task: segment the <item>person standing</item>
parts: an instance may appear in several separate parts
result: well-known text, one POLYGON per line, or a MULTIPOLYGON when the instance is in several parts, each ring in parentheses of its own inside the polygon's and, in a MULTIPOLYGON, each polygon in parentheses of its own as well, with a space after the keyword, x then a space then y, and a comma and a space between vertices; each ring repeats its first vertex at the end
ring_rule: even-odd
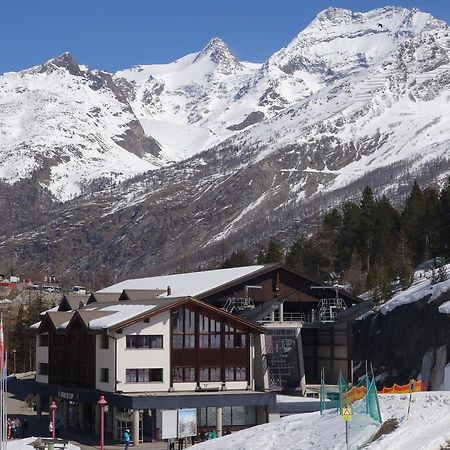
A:
POLYGON ((123 434, 123 441, 125 445, 124 450, 128 450, 128 448, 130 444, 131 439, 130 436, 130 431, 127 429, 126 429, 123 434))

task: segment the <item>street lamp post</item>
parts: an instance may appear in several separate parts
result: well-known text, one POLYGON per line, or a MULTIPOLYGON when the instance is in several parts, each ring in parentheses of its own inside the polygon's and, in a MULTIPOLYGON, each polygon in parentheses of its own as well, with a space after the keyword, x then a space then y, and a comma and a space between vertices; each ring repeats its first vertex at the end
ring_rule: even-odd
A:
POLYGON ((51 405, 50 406, 52 413, 52 439, 55 439, 55 415, 57 407, 57 406, 55 402, 56 401, 52 401, 51 405))
POLYGON ((107 402, 102 394, 98 403, 100 407, 100 450, 104 450, 104 410, 107 403, 107 402))
POLYGON ((13 373, 16 374, 16 349, 14 349, 16 348, 12 349, 13 357, 13 373))

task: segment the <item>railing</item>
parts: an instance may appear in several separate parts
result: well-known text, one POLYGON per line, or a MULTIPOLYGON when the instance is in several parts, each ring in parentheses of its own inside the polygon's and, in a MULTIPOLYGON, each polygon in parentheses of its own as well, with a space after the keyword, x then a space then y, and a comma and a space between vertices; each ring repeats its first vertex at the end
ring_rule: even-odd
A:
POLYGON ((308 313, 288 312, 284 312, 282 319, 279 311, 276 311, 270 314, 263 318, 260 322, 262 323, 285 322, 293 322, 310 323, 314 323, 314 313, 308 313))
POLYGON ((255 305, 253 301, 250 297, 243 297, 241 298, 228 298, 224 305, 223 309, 230 313, 231 313, 235 310, 242 311, 248 309, 254 309, 255 305))
POLYGON ((282 317, 279 309, 269 314, 260 321, 261 324, 290 322, 311 324, 317 322, 333 322, 336 318, 339 312, 346 309, 346 306, 344 302, 341 298, 328 298, 324 299, 321 299, 316 310, 314 309, 309 313, 287 312, 283 312, 282 317))

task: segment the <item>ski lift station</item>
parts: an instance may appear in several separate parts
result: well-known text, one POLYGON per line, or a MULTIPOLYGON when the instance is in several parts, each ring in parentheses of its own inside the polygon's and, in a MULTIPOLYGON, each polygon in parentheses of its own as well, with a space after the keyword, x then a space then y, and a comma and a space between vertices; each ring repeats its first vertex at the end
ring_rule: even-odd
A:
POLYGON ((144 440, 161 439, 161 411, 177 408, 197 408, 199 428, 222 430, 222 426, 237 429, 263 423, 280 416, 275 393, 293 393, 304 396, 308 384, 319 384, 322 367, 327 379, 334 380, 341 374, 350 379, 351 341, 351 321, 363 312, 365 302, 345 292, 338 286, 323 285, 278 263, 126 280, 89 295, 64 296, 58 307, 41 314, 41 321, 31 326, 29 331, 36 335, 36 381, 34 385, 38 413, 48 409, 49 402, 56 401, 63 425, 86 429, 92 425, 98 432, 99 418, 97 403, 100 395, 104 395, 109 406, 105 419, 106 431, 119 440, 123 428, 131 428, 135 445, 144 440))

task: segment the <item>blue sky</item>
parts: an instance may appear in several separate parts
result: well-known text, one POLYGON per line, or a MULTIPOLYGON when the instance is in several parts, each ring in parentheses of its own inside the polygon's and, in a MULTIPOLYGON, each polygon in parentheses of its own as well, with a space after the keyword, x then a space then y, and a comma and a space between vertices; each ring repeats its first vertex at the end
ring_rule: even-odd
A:
POLYGON ((284 46, 322 10, 330 6, 344 7, 357 11, 363 11, 390 4, 412 8, 417 7, 432 14, 438 18, 450 22, 450 9, 449 0, 398 0, 394 2, 385 0, 171 0, 3 0, 0 15, 0 72, 20 70, 43 62, 66 51, 70 51, 79 62, 95 68, 113 71, 139 64, 163 63, 172 61, 188 53, 200 50, 212 37, 217 36, 227 42, 239 59, 262 62, 274 52, 284 46))

